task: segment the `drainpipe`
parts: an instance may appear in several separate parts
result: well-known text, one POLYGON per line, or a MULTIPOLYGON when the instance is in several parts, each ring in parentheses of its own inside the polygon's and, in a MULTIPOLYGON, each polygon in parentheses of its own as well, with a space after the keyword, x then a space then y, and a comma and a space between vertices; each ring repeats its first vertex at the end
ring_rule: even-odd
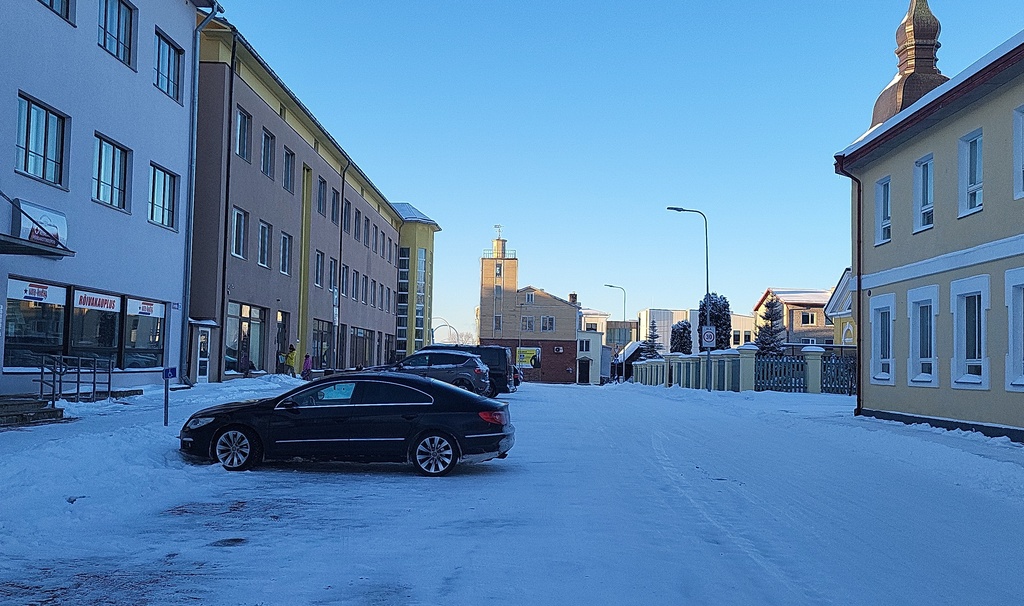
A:
POLYGON ((845 164, 846 156, 836 156, 835 168, 836 173, 850 178, 856 185, 857 190, 856 197, 856 247, 855 251, 856 261, 856 311, 855 315, 857 356, 856 376, 857 392, 856 407, 854 413, 856 417, 863 413, 863 387, 862 383, 863 371, 862 365, 863 351, 863 340, 862 335, 864 328, 862 320, 862 252, 863 248, 862 225, 863 189, 861 180, 846 170, 845 164))
MULTIPOLYGON (((344 213, 345 199, 346 177, 347 171, 352 164, 351 159, 346 158, 346 164, 341 174, 342 178, 341 189, 341 196, 339 212, 339 232, 338 265, 336 271, 343 267, 343 253, 344 231, 343 226, 345 218, 344 213)), ((340 321, 341 316, 340 312, 341 300, 340 287, 342 278, 338 275, 333 278, 337 281, 335 294, 338 299, 338 309, 339 317, 338 321, 334 327, 332 362, 331 366, 336 369, 337 367, 339 349, 340 321)))
POLYGON ((189 138, 189 151, 187 181, 187 201, 188 207, 186 215, 185 238, 185 255, 183 288, 181 341, 179 345, 180 357, 179 364, 181 381, 185 381, 190 371, 191 345, 189 321, 190 311, 192 248, 195 201, 195 186, 197 143, 197 128, 199 72, 200 63, 199 56, 201 33, 217 14, 224 12, 223 8, 216 0, 213 7, 194 31, 192 50, 192 71, 189 138))

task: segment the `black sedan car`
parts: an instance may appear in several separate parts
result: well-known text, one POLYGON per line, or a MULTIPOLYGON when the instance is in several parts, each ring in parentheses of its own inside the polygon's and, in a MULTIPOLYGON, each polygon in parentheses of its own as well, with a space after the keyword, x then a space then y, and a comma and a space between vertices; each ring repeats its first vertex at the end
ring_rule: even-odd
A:
POLYGON ((505 457, 514 443, 515 430, 510 421, 508 406, 442 382, 413 375, 393 373, 354 373, 324 377, 272 398, 214 406, 194 413, 180 430, 180 449, 185 455, 218 461, 229 471, 249 469, 267 459, 309 458, 314 459, 395 462, 411 462, 417 471, 428 476, 444 476, 459 464, 505 457))

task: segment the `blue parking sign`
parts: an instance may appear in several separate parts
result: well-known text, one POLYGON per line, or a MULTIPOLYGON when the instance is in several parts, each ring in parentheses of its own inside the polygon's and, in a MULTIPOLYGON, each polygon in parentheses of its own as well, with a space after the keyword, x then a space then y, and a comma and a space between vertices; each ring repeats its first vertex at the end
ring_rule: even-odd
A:
POLYGON ((168 380, 166 379, 171 379, 176 378, 176 367, 169 368, 163 368, 163 379, 168 380))

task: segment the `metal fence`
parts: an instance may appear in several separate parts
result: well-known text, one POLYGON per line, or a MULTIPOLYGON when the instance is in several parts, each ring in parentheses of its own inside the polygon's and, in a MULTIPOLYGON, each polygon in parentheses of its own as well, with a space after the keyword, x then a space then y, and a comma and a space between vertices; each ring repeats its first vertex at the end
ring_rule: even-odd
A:
POLYGON ((757 356, 755 363, 754 387, 756 391, 774 391, 796 393, 803 393, 807 392, 806 362, 802 356, 757 356))
POLYGON ((831 355, 822 357, 822 382, 821 389, 823 393, 853 395, 857 394, 857 358, 850 356, 831 355))
POLYGON ((67 397, 79 401, 95 401, 99 396, 108 397, 111 390, 111 377, 113 369, 113 360, 108 358, 67 356, 59 355, 44 355, 41 360, 39 377, 40 389, 40 399, 48 400, 51 407, 55 405, 56 400, 67 397))

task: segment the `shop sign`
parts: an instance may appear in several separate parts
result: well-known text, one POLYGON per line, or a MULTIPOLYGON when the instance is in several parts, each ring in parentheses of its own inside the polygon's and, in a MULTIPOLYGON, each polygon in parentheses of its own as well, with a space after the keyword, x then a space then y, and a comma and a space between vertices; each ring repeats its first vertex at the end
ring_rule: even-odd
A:
POLYGON ((35 282, 29 282, 13 279, 8 280, 8 299, 20 300, 60 305, 66 305, 66 288, 54 286, 35 282))
POLYGON ((53 247, 60 245, 67 247, 68 243, 68 229, 66 216, 62 213, 18 198, 16 202, 21 212, 14 214, 13 234, 25 240, 53 247))
POLYGON ((74 303, 76 308, 91 309, 112 312, 121 312, 121 301, 120 297, 90 292, 86 291, 76 290, 74 297, 74 303))
POLYGON ((127 302, 127 315, 134 316, 165 317, 165 305, 162 303, 133 299, 129 298, 127 302))

